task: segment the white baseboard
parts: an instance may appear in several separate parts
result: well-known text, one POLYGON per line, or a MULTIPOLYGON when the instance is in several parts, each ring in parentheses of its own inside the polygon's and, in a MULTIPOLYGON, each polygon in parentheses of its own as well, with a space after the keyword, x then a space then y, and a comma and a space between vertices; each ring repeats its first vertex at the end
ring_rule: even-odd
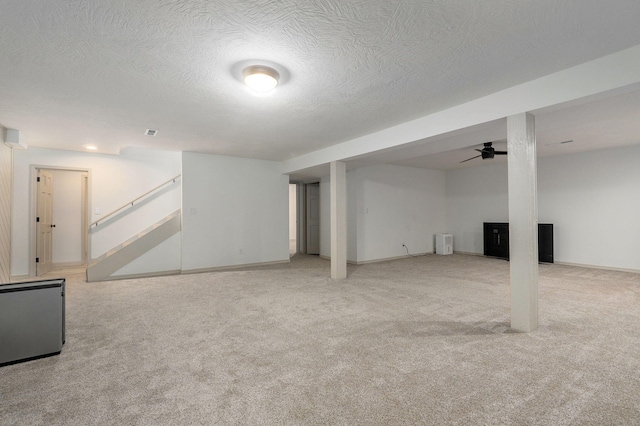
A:
MULTIPOLYGON (((417 257, 435 254, 430 252, 425 252, 423 253, 419 253, 408 255, 404 255, 391 257, 374 259, 370 260, 362 261, 347 260, 347 264, 354 265, 362 265, 390 261, 408 258, 411 257, 417 257)), ((327 260, 331 260, 331 256, 321 255, 320 254, 320 258, 327 260)))
POLYGON ((34 279, 34 277, 32 277, 28 274, 26 275, 18 275, 10 276, 10 282, 17 282, 34 279))
POLYGON ((554 264, 560 265, 580 267, 584 268, 595 269, 624 272, 635 273, 640 273, 640 270, 636 269, 631 269, 611 267, 606 266, 594 265, 582 264, 578 263, 562 262, 555 261, 554 264))
POLYGON ((62 269, 80 267, 85 267, 87 266, 86 262, 85 262, 79 261, 81 262, 68 262, 52 263, 52 268, 53 270, 58 269, 62 269))
MULTIPOLYGON (((544 263, 544 265, 553 265, 553 264, 570 266, 581 267, 585 268, 606 270, 615 271, 635 273, 640 273, 640 269, 633 269, 612 267, 599 265, 594 265, 577 263, 557 261, 557 260, 552 263, 544 263)), ((459 254, 477 256, 484 256, 484 254, 482 253, 467 252, 455 251, 454 254, 459 254)))
POLYGON ((290 263, 290 258, 285 260, 275 261, 254 263, 248 264, 232 265, 215 267, 195 269, 185 270, 180 271, 183 274, 193 274, 210 272, 214 272, 234 270, 264 266, 277 265, 279 264, 290 263))
POLYGON ((404 255, 385 258, 374 259, 370 260, 355 262, 356 265, 362 265, 376 263, 391 261, 403 259, 411 257, 418 257, 430 255, 434 254, 425 252, 423 253, 419 253, 408 255, 404 255))
POLYGON ((163 276, 182 275, 203 273, 212 272, 230 271, 248 268, 253 268, 263 266, 268 266, 287 263, 290 263, 290 260, 284 260, 280 261, 262 262, 248 264, 224 266, 185 270, 175 270, 145 273, 111 276, 102 280, 103 281, 143 278, 150 277, 163 276))
POLYGON ((101 280, 102 281, 109 281, 118 280, 133 279, 154 277, 165 276, 180 275, 182 271, 178 270, 170 270, 168 271, 151 272, 145 273, 129 274, 110 276, 101 280))
POLYGON ((468 255, 475 256, 484 256, 484 254, 482 253, 470 252, 458 251, 454 251, 454 254, 468 255))

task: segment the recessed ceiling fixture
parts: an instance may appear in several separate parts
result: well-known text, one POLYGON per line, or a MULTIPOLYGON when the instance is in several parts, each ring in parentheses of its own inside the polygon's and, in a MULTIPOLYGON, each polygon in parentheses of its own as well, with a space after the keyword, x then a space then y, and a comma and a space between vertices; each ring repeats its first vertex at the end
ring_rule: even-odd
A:
POLYGON ((145 135, 150 136, 155 136, 157 134, 157 130, 147 129, 146 128, 145 135))
POLYGON ((94 145, 87 145, 86 144, 85 149, 93 151, 97 150, 97 147, 94 145))
POLYGON ((257 92, 264 93, 271 91, 278 85, 280 74, 274 69, 270 67, 262 65, 252 65, 243 69, 242 75, 244 83, 251 89, 257 92))

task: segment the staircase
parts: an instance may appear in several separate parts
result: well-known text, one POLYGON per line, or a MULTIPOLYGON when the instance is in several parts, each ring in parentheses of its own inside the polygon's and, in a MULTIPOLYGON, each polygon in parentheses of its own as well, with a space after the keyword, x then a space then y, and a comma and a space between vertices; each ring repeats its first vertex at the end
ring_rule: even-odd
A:
POLYGON ((101 256, 92 261, 86 271, 87 282, 100 281, 114 279, 111 275, 172 236, 181 231, 181 211, 177 210, 148 228, 119 245, 113 248, 101 256))

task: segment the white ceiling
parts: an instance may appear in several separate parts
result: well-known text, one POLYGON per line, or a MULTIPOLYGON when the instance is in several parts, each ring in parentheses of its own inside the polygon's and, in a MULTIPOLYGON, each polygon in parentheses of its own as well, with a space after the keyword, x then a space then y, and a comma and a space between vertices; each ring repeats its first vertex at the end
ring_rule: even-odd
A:
MULTIPOLYGON (((538 157, 568 154, 587 151, 640 144, 640 90, 632 90, 619 93, 607 93, 583 99, 579 102, 533 111, 535 117, 537 149, 538 157)), ((493 147, 497 150, 507 151, 506 134, 506 119, 502 119, 436 137, 409 147, 370 155, 362 159, 354 160, 351 168, 383 163, 443 170, 475 166, 489 162, 504 162, 507 158, 497 156, 489 160, 477 159, 462 163, 460 162, 480 154, 473 149, 482 149, 484 142, 493 142, 493 147)))
MULTIPOLYGON (((97 144, 99 152, 116 153, 128 146, 199 152, 276 160, 285 160, 398 124, 640 44, 640 3, 636 0, 429 0, 413 1, 367 0, 113 0, 106 2, 99 0, 3 0, 0 7, 0 125, 20 130, 28 146, 80 150, 87 144, 97 144), (282 84, 270 96, 258 97, 248 92, 238 79, 242 66, 256 60, 277 66, 283 76, 282 84), (143 134, 148 127, 160 131, 154 138, 143 134)), ((640 143, 637 123, 640 111, 640 92, 631 92, 537 112, 539 154, 543 155, 640 143)), ((386 162, 422 167, 451 168, 472 155, 484 141, 505 139, 504 123, 500 120, 438 137, 449 150, 433 154, 433 144, 419 144, 354 160, 352 165, 386 162)), ((479 159, 463 164, 472 167, 479 159)))

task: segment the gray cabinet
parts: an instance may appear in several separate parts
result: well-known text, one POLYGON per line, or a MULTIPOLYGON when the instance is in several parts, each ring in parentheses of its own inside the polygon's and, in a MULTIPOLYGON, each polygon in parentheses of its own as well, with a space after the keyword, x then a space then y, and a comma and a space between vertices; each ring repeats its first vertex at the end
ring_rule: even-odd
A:
POLYGON ((0 285, 0 366, 52 355, 59 354, 65 341, 65 278, 49 280, 0 285))

